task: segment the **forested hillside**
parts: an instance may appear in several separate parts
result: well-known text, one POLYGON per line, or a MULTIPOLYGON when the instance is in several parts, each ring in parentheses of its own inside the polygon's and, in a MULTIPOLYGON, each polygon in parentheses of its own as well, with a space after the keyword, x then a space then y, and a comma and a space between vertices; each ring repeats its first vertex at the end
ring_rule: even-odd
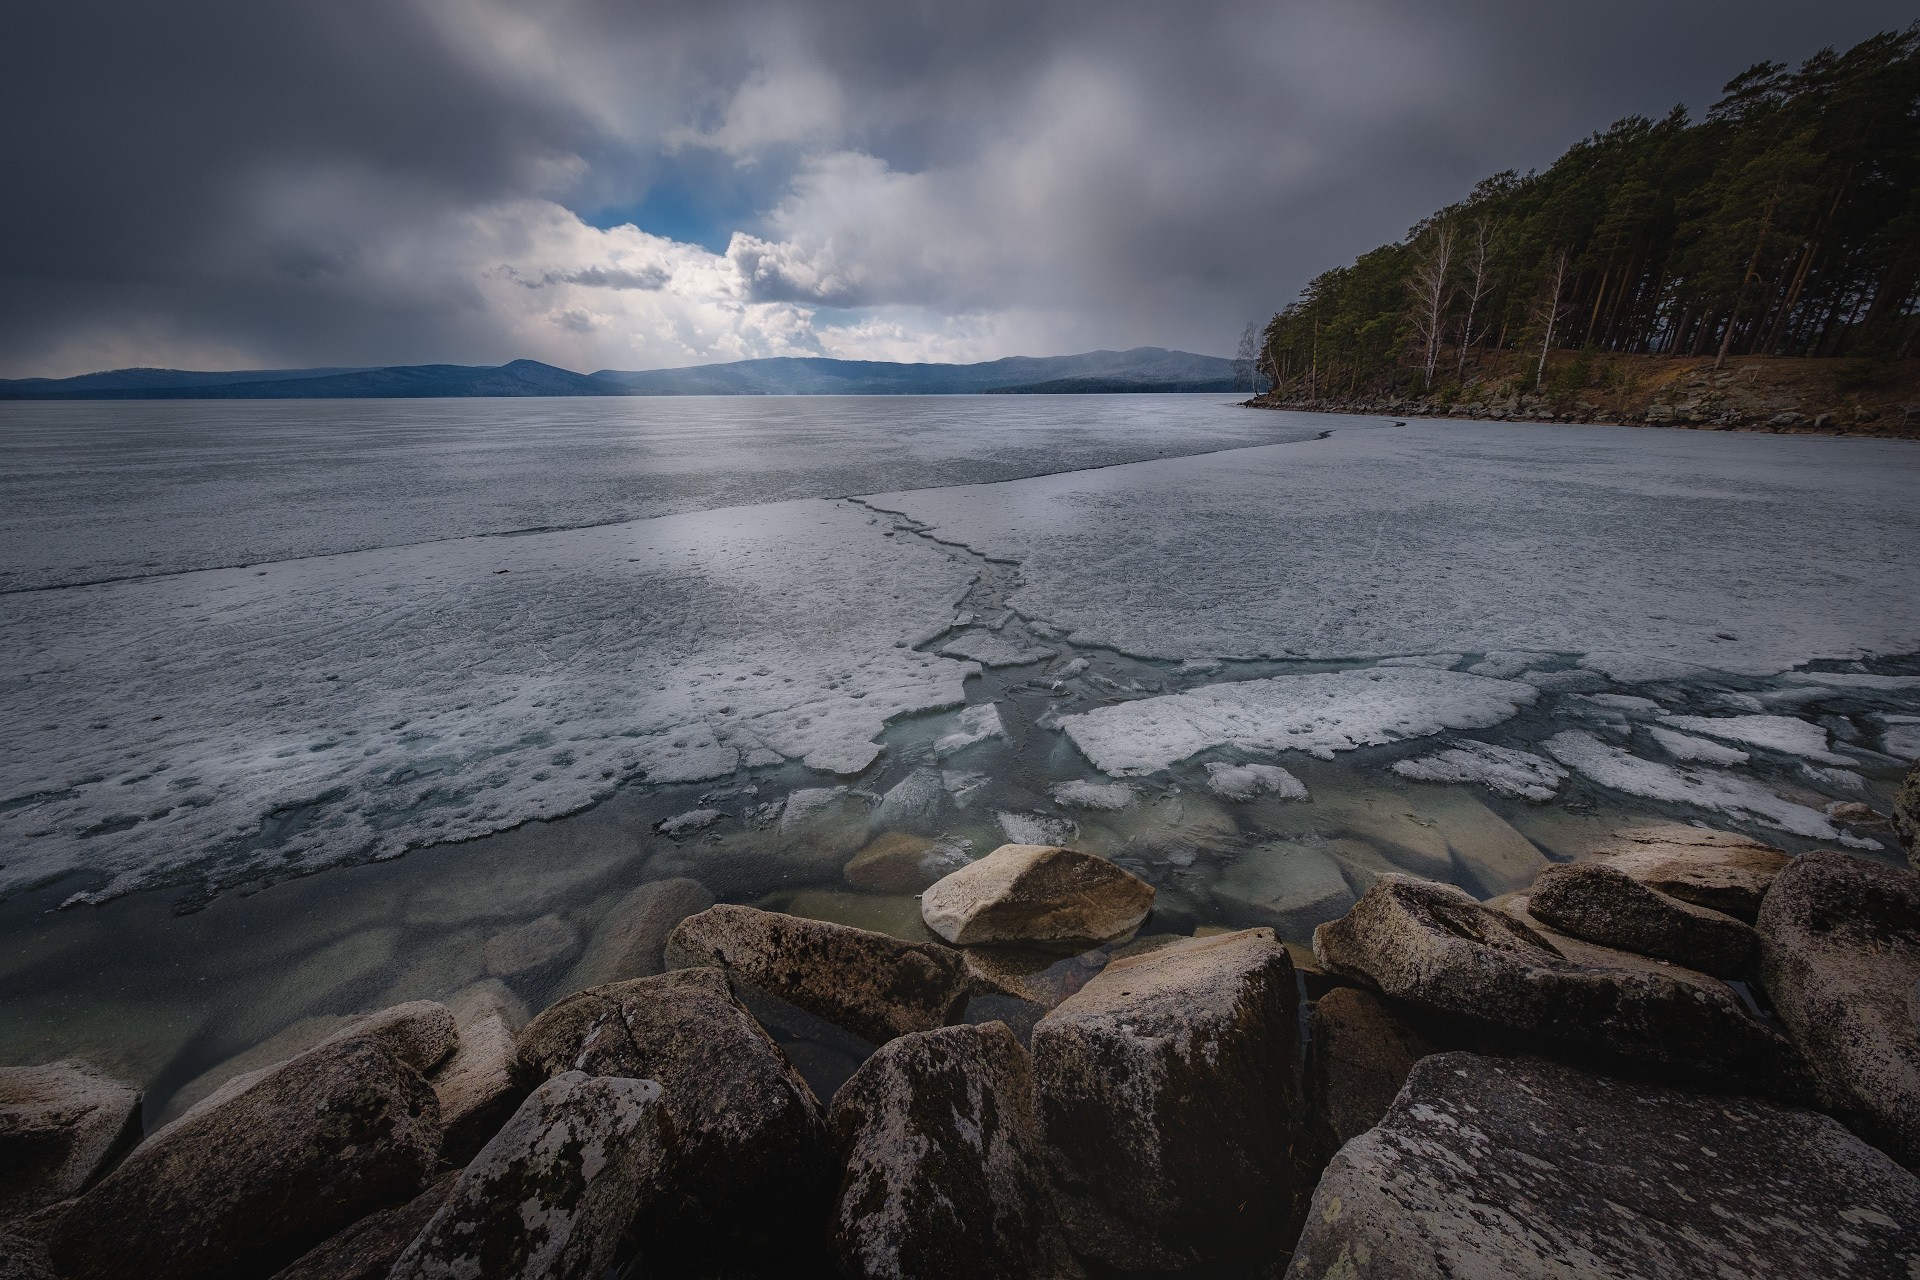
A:
POLYGON ((1733 79, 1702 121, 1678 108, 1660 120, 1632 116, 1572 147, 1544 173, 1498 174, 1413 228, 1404 242, 1383 246, 1318 277, 1243 350, 1275 384, 1275 398, 1300 403, 1400 394, 1445 397, 1476 378, 1477 367, 1492 355, 1510 383, 1543 384, 1554 349, 1701 356, 1845 356, 1884 361, 1920 353, 1920 23, 1902 32, 1881 34, 1841 53, 1825 49, 1796 68, 1762 62, 1733 79))

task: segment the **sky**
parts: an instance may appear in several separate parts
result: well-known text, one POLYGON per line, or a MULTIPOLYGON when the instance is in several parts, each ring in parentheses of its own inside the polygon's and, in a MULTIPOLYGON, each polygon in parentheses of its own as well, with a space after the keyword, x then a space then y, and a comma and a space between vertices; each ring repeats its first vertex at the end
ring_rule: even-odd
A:
POLYGON ((1492 172, 1545 166, 1571 142, 1623 116, 1709 106, 1721 84, 1755 60, 1797 60, 1912 21, 1912 4, 1856 0, 1452 0, 1189 1, 867 0, 68 0, 7 6, 0 28, 0 376, 55 376, 141 365, 211 369, 538 359, 580 371, 668 367, 779 354, 951 362, 1151 345, 1230 355, 1242 325, 1283 307, 1314 274, 1391 239, 1492 172))

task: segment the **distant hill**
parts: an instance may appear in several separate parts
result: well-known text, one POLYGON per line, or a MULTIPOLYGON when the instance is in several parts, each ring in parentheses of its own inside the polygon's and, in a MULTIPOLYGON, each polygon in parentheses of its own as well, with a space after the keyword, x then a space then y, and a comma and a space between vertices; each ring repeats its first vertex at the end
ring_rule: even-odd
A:
POLYGON ((1233 391, 1238 385, 1232 360, 1145 346, 1124 352, 1101 351, 1061 357, 1013 357, 972 365, 922 364, 784 357, 664 370, 576 373, 531 360, 518 360, 498 367, 442 365, 223 372, 128 369, 57 379, 0 380, 0 399, 200 399, 375 398, 672 395, 833 395, 1233 391))

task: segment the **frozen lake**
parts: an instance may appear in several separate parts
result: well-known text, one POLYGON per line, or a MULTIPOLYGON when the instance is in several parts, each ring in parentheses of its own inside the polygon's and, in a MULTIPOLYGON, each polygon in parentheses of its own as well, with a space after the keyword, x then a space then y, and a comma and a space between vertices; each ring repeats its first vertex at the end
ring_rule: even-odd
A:
MULTIPOLYGON (((11 1061, 76 1051, 173 1084, 296 1019, 454 989, 485 975, 488 938, 551 914, 582 939, 636 881, 694 875, 720 896, 912 934, 911 895, 848 891, 838 865, 872 833, 915 830, 961 858, 1011 838, 1074 841, 1135 866, 1161 889, 1153 929, 1270 922, 1298 942, 1387 864, 1499 893, 1624 821, 1700 819, 1798 849, 1837 843, 1873 852, 1886 832, 1829 817, 1841 801, 1879 806, 1920 740, 1920 444, 1525 424, 1426 422, 1246 411, 1205 396, 0 405, 0 894, 0 1051, 11 1061)), ((538 1005, 565 980, 545 972, 521 994, 538 1005)))

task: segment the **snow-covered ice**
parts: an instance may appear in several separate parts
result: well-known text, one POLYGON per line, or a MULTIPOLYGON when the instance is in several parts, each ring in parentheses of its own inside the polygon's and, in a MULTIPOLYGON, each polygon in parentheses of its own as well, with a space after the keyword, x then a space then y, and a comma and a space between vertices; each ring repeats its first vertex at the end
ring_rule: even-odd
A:
POLYGON ((1835 754, 1828 749, 1829 739, 1825 729, 1806 721, 1775 715, 1752 715, 1721 717, 1674 715, 1665 718, 1661 723, 1669 728, 1833 764, 1850 765, 1850 759, 1835 754))
POLYGON ((1048 815, 1002 811, 995 814, 999 826, 1010 843, 1030 845, 1055 846, 1066 845, 1078 836, 1078 827, 1072 820, 1048 815))
POLYGON ((1920 760, 1920 717, 1888 714, 1877 717, 1884 726, 1881 741, 1881 749, 1889 755, 1909 761, 1920 760))
POLYGON ((1233 764, 1211 761, 1206 766, 1209 790, 1230 801, 1245 802, 1270 794, 1284 800, 1309 800, 1308 788, 1297 777, 1279 766, 1260 764, 1233 764))
POLYGON ((978 662, 985 667, 998 667, 1024 665, 1045 660, 1056 656, 1056 650, 1044 647, 1028 647, 1019 645, 991 632, 967 632, 941 646, 941 655, 978 662))
POLYGON ((967 569, 919 539, 884 543, 864 511, 808 500, 513 538, 481 538, 8 596, 0 637, 0 835, 8 849, 0 891, 81 869, 113 893, 182 874, 183 864, 213 885, 389 853, 575 811, 629 781, 695 781, 789 758, 832 773, 857 773, 879 753, 875 740, 891 717, 961 703, 969 665, 894 645, 949 610, 971 580, 967 569))
POLYGON ((1823 813, 1787 800, 1750 779, 1724 773, 1647 761, 1580 730, 1564 730, 1542 744, 1557 760, 1602 786, 1628 794, 1715 811, 1738 820, 1757 822, 1813 839, 1832 839, 1858 846, 1862 843, 1836 830, 1823 813))
POLYGON ((1423 667, 1394 667, 1277 677, 1204 686, 1190 691, 1100 707, 1060 721, 1066 733, 1097 768, 1114 776, 1150 774, 1212 747, 1230 747, 1249 752, 1303 751, 1327 760, 1340 751, 1456 729, 1491 728, 1534 701, 1538 693, 1531 685, 1423 667))
POLYGON ((1666 754, 1678 761, 1697 761, 1720 765, 1745 764, 1751 757, 1747 752, 1702 738, 1677 732, 1657 725, 1647 725, 1647 732, 1666 754))
POLYGON ((1323 440, 972 487, 878 494, 866 501, 929 525, 937 536, 1021 565, 1020 613, 1070 628, 1073 639, 1150 657, 1347 657, 1449 653, 1589 655, 1590 680, 1649 680, 1702 669, 1768 675, 1811 660, 1920 651, 1920 448, 1911 443, 1588 426, 1419 421, 1395 429, 1344 428, 1323 440))
POLYGON ((1432 754, 1399 761, 1390 767, 1394 773, 1413 780, 1437 783, 1480 783, 1498 793, 1540 802, 1551 800, 1569 773, 1552 761, 1526 751, 1473 740, 1462 740, 1453 746, 1432 754))

